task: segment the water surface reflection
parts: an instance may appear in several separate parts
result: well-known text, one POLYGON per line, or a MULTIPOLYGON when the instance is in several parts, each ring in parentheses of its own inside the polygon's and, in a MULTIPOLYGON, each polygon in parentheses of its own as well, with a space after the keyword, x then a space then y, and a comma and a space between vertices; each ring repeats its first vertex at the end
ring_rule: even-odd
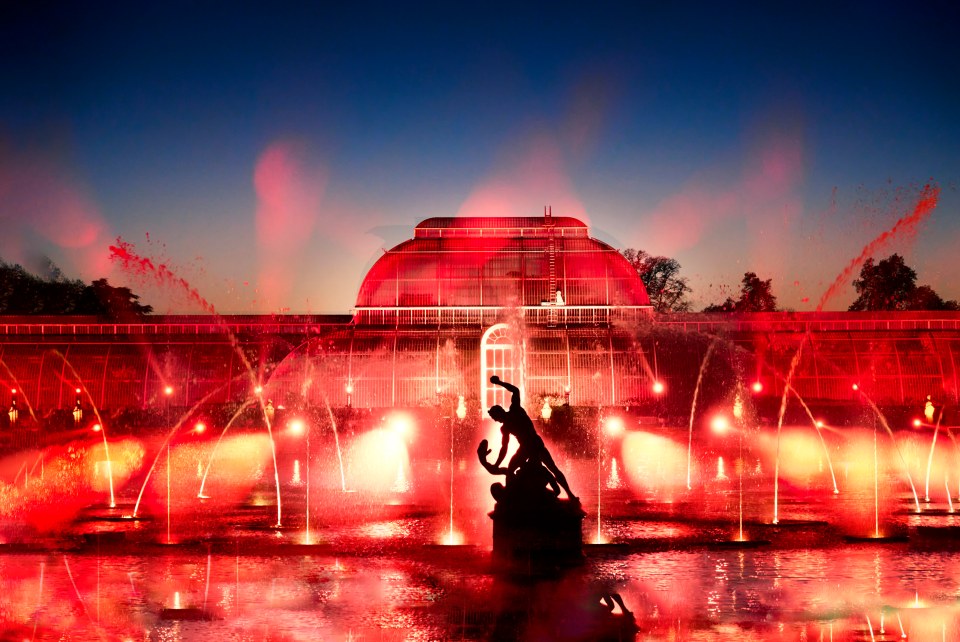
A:
POLYGON ((486 552, 478 548, 425 547, 418 552, 378 556, 207 554, 201 551, 173 550, 156 555, 108 555, 95 551, 1 556, 0 616, 6 640, 63 640, 337 640, 550 639, 554 640, 639 639, 719 640, 723 639, 846 640, 872 639, 959 640, 960 552, 917 552, 903 546, 863 547, 808 550, 721 550, 636 552, 616 555, 592 548, 584 566, 547 579, 492 574, 486 552), (599 598, 617 592, 635 619, 636 635, 618 606, 610 613, 599 598))

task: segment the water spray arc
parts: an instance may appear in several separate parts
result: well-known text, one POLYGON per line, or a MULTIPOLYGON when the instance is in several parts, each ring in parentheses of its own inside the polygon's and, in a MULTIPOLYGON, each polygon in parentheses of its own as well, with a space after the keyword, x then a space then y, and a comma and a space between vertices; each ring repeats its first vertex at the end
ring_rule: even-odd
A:
POLYGON ((856 390, 860 396, 870 407, 878 420, 889 436, 907 477, 913 496, 915 505, 916 513, 920 514, 922 510, 920 504, 919 497, 908 466, 900 448, 896 442, 895 436, 885 417, 872 399, 863 392, 863 390, 858 385, 856 390))
POLYGON ((691 405, 688 433, 687 458, 686 481, 686 486, 688 490, 692 489, 691 473, 692 463, 693 429, 697 403, 699 394, 705 371, 719 339, 714 339, 708 347, 701 363, 691 405))
MULTIPOLYGON (((138 256, 129 243, 118 241, 118 245, 110 247, 111 259, 118 261, 124 269, 152 276, 160 285, 177 287, 184 291, 191 300, 212 316, 223 329, 235 353, 239 358, 248 376, 252 387, 258 386, 257 376, 250 362, 242 348, 235 334, 209 302, 200 295, 198 291, 183 279, 176 276, 166 265, 156 264, 148 258, 138 256)), ((273 434, 272 422, 262 398, 258 398, 261 411, 264 417, 271 448, 277 501, 277 518, 276 527, 282 527, 282 504, 280 488, 279 468, 277 462, 275 441, 273 434)))
POLYGON ((801 358, 806 337, 804 337, 797 349, 791 361, 784 385, 784 389, 779 410, 777 423, 775 467, 774 480, 774 506, 772 524, 779 524, 779 480, 780 458, 782 425, 787 405, 788 396, 791 389, 791 383, 794 373, 801 358))
POLYGON ((209 498, 204 494, 207 478, 210 470, 221 443, 226 433, 236 420, 241 416, 244 411, 253 406, 255 400, 246 400, 229 419, 220 434, 211 452, 204 470, 200 487, 198 491, 197 497, 201 499, 209 498))
POLYGON ((107 466, 107 475, 109 487, 110 502, 109 504, 110 508, 115 508, 116 504, 112 466, 112 462, 109 451, 109 445, 106 435, 106 428, 96 405, 85 384, 70 362, 58 351, 54 350, 53 353, 62 359, 65 367, 70 369, 71 373, 77 380, 82 391, 90 401, 97 423, 100 427, 99 431, 101 434, 107 466))
POLYGON ((191 415, 194 411, 211 398, 220 393, 226 384, 224 384, 219 387, 211 391, 190 408, 189 411, 180 418, 166 435, 155 456, 141 486, 131 517, 135 519, 139 516, 139 508, 148 482, 161 456, 165 452, 174 436, 179 432, 187 417, 191 415))
MULTIPOLYGON (((943 413, 940 412, 934 427, 934 430, 927 462, 925 484, 925 501, 930 503, 930 478, 935 449, 943 413)), ((933 418, 931 416, 928 420, 933 418)))

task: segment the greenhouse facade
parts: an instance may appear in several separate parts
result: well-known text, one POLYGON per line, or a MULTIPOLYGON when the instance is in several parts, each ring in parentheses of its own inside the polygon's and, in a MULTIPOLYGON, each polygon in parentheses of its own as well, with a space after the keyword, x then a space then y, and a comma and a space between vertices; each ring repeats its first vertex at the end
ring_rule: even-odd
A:
POLYGON ((122 408, 193 407, 238 404, 261 396, 272 403, 364 409, 436 407, 446 402, 468 404, 472 412, 504 401, 502 390, 487 383, 491 374, 519 384, 527 406, 538 411, 559 407, 624 408, 643 416, 683 416, 697 394, 707 403, 725 402, 737 394, 749 395, 759 407, 776 407, 788 389, 810 407, 853 407, 865 401, 905 409, 922 407, 928 398, 941 407, 960 404, 960 313, 775 313, 728 315, 655 315, 639 275, 616 249, 594 238, 581 220, 547 214, 541 218, 429 218, 415 227, 413 238, 385 252, 364 277, 353 314, 328 316, 150 316, 137 323, 112 323, 86 318, 0 317, 0 378, 5 389, 0 402, 18 408, 17 422, 41 421, 52 412, 81 407, 108 414, 122 408))

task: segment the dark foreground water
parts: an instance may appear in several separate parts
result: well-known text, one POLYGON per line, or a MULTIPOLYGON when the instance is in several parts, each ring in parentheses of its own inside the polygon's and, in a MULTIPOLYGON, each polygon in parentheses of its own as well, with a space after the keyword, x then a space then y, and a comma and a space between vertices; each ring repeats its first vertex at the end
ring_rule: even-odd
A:
POLYGON ((0 619, 6 640, 563 640, 627 639, 648 640, 868 640, 873 639, 960 640, 960 553, 910 550, 904 543, 804 549, 691 550, 632 551, 613 548, 588 548, 584 565, 547 578, 492 571, 488 551, 475 547, 425 547, 382 556, 372 555, 209 553, 196 549, 152 549, 141 554, 112 554, 103 546, 60 552, 5 554, 0 557, 0 619), (618 593, 632 614, 610 613, 600 604, 601 595, 618 593))

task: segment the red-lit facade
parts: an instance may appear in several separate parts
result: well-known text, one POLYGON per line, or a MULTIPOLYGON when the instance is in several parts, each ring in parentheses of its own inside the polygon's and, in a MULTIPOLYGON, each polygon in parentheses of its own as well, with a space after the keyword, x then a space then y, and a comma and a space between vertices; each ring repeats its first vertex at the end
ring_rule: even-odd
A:
POLYGON ((941 406, 959 404, 960 316, 956 313, 777 313, 731 317, 653 316, 642 281, 615 248, 589 236, 588 227, 574 218, 545 216, 514 218, 432 218, 417 225, 412 238, 385 252, 363 279, 353 316, 302 316, 152 317, 139 324, 109 324, 86 319, 0 318, 0 403, 9 403, 14 389, 24 418, 28 406, 40 422, 50 411, 73 408, 81 386, 83 402, 109 416, 123 408, 240 403, 251 398, 257 386, 278 403, 357 408, 426 407, 464 398, 473 411, 503 400, 486 382, 493 373, 521 385, 528 406, 629 407, 642 413, 679 417, 687 413, 699 378, 704 402, 725 402, 737 389, 763 383, 755 398, 779 399, 794 356, 802 350, 790 384, 810 405, 855 405, 863 400, 851 383, 877 403, 906 408, 922 405, 928 394, 941 406), (175 389, 168 398, 162 391, 167 384, 175 389))
POLYGON ((421 308, 431 309, 484 308, 492 310, 514 307, 555 306, 558 302, 575 308, 650 307, 649 298, 636 273, 615 249, 588 236, 586 225, 578 220, 566 217, 522 218, 431 218, 416 226, 413 238, 386 252, 372 267, 362 283, 357 302, 357 322, 362 323, 383 323, 385 311, 421 308))

